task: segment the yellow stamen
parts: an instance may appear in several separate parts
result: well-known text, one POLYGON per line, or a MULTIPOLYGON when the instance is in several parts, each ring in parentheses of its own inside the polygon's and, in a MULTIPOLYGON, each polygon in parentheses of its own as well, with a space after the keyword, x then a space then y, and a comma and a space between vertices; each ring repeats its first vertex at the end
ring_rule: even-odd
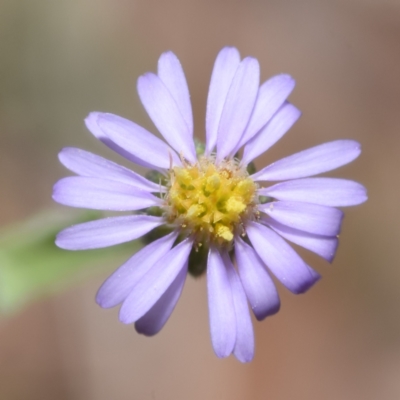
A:
POLYGON ((214 174, 206 179, 205 191, 209 193, 211 193, 219 189, 221 180, 219 175, 218 173, 214 173, 214 174))
POLYGON ((233 234, 231 230, 226 226, 221 224, 217 224, 216 227, 216 235, 226 240, 227 241, 231 241, 233 238, 233 234))
POLYGON ((226 209, 229 213, 234 214, 239 214, 245 210, 246 206, 246 205, 243 201, 230 197, 226 203, 226 209))
POLYGON ((218 166, 214 164, 214 159, 203 157, 194 165, 186 165, 172 168, 169 188, 165 198, 167 215, 171 223, 175 222, 186 226, 207 239, 222 242, 229 242, 233 239, 236 227, 246 218, 254 214, 255 210, 254 198, 257 187, 244 169, 239 167, 235 161, 231 160, 224 161, 218 166))

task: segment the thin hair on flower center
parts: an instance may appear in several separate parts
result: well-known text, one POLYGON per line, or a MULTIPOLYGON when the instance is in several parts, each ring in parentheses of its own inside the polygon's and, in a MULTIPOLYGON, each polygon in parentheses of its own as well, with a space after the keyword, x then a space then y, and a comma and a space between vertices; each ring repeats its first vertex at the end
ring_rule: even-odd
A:
POLYGON ((195 234, 198 241, 215 242, 223 243, 232 241, 235 232, 245 220, 253 217, 256 205, 256 196, 257 184, 250 178, 246 169, 242 168, 236 160, 224 160, 216 165, 214 156, 208 157, 202 156, 196 164, 185 164, 181 167, 174 167, 170 170, 168 190, 165 198, 167 218, 170 223, 174 223, 188 229, 195 234))

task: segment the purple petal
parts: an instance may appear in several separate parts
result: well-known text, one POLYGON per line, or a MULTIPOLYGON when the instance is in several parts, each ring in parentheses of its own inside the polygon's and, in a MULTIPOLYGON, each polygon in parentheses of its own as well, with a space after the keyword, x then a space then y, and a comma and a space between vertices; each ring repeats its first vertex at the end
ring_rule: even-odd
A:
POLYGON ((221 358, 229 356, 232 352, 234 348, 236 340, 236 319, 230 281, 223 261, 220 254, 217 249, 211 247, 209 252, 207 270, 208 303, 209 307, 210 331, 213 348, 217 356, 221 358))
POLYGON ((53 195, 53 199, 60 203, 68 206, 102 210, 127 211, 143 209, 152 206, 160 206, 161 200, 150 193, 138 189, 132 186, 123 183, 96 178, 78 177, 68 177, 60 180, 54 185, 53 195))
POLYGON ((137 124, 124 118, 111 114, 102 113, 98 115, 97 122, 99 127, 110 140, 133 155, 140 165, 149 165, 153 168, 169 169, 172 162, 176 165, 181 165, 180 159, 174 151, 164 142, 137 124))
POLYGON ((227 272, 231 287, 236 323, 236 341, 234 349, 234 354, 239 361, 244 362, 250 362, 254 356, 254 333, 251 318, 249 311, 245 292, 238 276, 227 253, 223 254, 223 259, 227 272))
POLYGON ((343 211, 331 207, 307 203, 284 201, 277 201, 259 205, 258 208, 275 220, 287 226, 310 233, 327 236, 334 236, 339 234, 343 215, 343 211))
POLYGON ((167 88, 159 77, 152 73, 147 73, 138 79, 137 87, 140 99, 148 114, 157 128, 166 140, 178 153, 183 155, 190 162, 195 163, 197 159, 193 139, 193 132, 189 127, 178 106, 175 100, 167 88))
POLYGON ((253 222, 249 222, 246 226, 246 231, 251 242, 254 248, 260 257, 270 270, 282 284, 295 294, 303 293, 307 290, 320 279, 320 275, 305 263, 291 247, 283 239, 270 229, 260 224, 253 222))
POLYGON ((338 140, 330 142, 305 150, 282 159, 270 165, 253 175, 252 178, 257 181, 272 181, 301 178, 315 175, 332 170, 349 163, 358 157, 361 152, 361 148, 358 142, 351 140, 338 140))
POLYGON ((158 75, 171 94, 179 108, 182 115, 189 128, 189 131, 193 133, 193 118, 189 92, 184 72, 180 63, 175 54, 170 51, 162 54, 158 61, 158 75))
POLYGON ((289 200, 305 202, 329 206, 348 206, 360 204, 367 200, 367 196, 365 187, 358 183, 350 180, 331 178, 306 178, 279 183, 270 187, 259 189, 258 194, 267 196, 282 200, 289 200))
POLYGON ((270 218, 266 218, 261 220, 281 236, 288 240, 313 252, 330 262, 332 262, 338 246, 338 238, 311 234, 288 227, 277 222, 270 218))
POLYGON ((237 48, 225 47, 219 53, 216 59, 213 70, 209 90, 207 102, 206 123, 206 155, 209 155, 213 150, 217 142, 218 129, 224 104, 225 104, 227 94, 232 82, 233 78, 240 63, 240 56, 237 48))
POLYGON ((136 321, 149 311, 172 283, 181 271, 187 264, 188 257, 192 247, 193 241, 190 239, 186 239, 171 250, 157 262, 151 268, 134 287, 131 293, 122 304, 119 315, 121 322, 128 324, 136 321))
POLYGON ((179 233, 175 231, 151 243, 139 251, 135 254, 112 274, 103 284, 100 288, 96 296, 96 301, 102 308, 108 308, 113 307, 124 301, 131 292, 134 287, 156 262, 157 262, 169 252, 179 233))
POLYGON ((292 126, 298 119, 300 117, 301 113, 296 107, 291 104, 286 102, 272 118, 265 127, 248 142, 244 148, 244 151, 241 164, 246 165, 251 161, 266 151, 276 143, 292 126))
POLYGON ((187 266, 181 270, 176 278, 170 286, 150 310, 142 317, 136 321, 135 326, 136 331, 147 336, 152 336, 158 333, 163 327, 172 313, 180 297, 187 275, 187 266))
POLYGON ((272 280, 266 270, 264 265, 252 247, 247 244, 241 239, 238 236, 235 240, 235 256, 237 261, 238 271, 241 281, 254 314, 258 320, 262 320, 268 316, 277 313, 280 308, 280 301, 278 293, 272 280))
POLYGON ((61 231, 57 236, 56 243, 58 247, 70 250, 79 250, 101 248, 110 246, 130 241, 139 238, 153 229, 161 225, 165 224, 164 218, 145 215, 130 215, 126 216, 111 217, 88 222, 72 226, 61 231))
MULTIPOLYGON (((92 112, 85 118, 85 123, 89 131, 99 140, 104 144, 117 153, 136 164, 140 165, 146 168, 156 169, 160 168, 155 165, 146 161, 143 157, 141 157, 139 153, 136 149, 133 154, 128 151, 110 139, 103 131, 98 124, 98 117, 106 114, 98 112, 92 112)), ((124 142, 121 142, 121 145, 124 146, 124 142)), ((152 134, 145 131, 150 135, 152 134)), ((172 149, 169 150, 172 152, 172 149)), ((159 140, 158 138, 155 139, 159 140)))
POLYGON ((257 97, 260 71, 258 61, 250 57, 246 57, 240 64, 236 72, 226 98, 225 104, 222 113, 218 130, 217 145, 217 160, 219 161, 228 156, 231 156, 238 143, 241 138, 250 118, 257 97))
POLYGON ((81 176, 88 177, 92 177, 106 179, 128 184, 145 191, 156 192, 164 191, 161 186, 146 179, 140 175, 126 168, 101 157, 86 151, 76 148, 64 148, 59 154, 60 161, 65 167, 81 176))
POLYGON ((237 148, 237 150, 260 131, 281 107, 295 86, 295 80, 290 76, 286 74, 280 74, 271 78, 262 84, 259 90, 253 113, 246 129, 237 148))

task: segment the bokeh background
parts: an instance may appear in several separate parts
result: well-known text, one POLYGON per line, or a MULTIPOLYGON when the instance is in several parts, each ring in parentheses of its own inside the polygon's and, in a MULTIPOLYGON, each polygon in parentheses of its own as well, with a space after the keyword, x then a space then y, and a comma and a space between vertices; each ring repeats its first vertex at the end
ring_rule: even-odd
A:
POLYGON ((68 173, 58 164, 57 153, 64 146, 81 147, 120 162, 120 158, 97 143, 84 126, 83 119, 92 110, 109 111, 131 119, 155 131, 138 100, 135 87, 137 76, 155 68, 160 53, 172 49, 182 62, 190 88, 197 135, 203 138, 205 105, 212 66, 217 52, 225 45, 237 46, 243 56, 250 55, 260 59, 263 80, 282 71, 292 74, 298 82, 290 100, 304 112, 296 126, 258 162, 259 166, 316 144, 341 138, 351 138, 362 142, 363 152, 360 159, 332 174, 362 182, 369 189, 369 202, 347 210, 337 256, 332 266, 305 251, 299 251, 324 277, 311 291, 298 297, 280 288, 282 307, 278 315, 256 324, 256 355, 253 362, 244 366, 233 358, 218 360, 213 353, 209 337, 205 279, 189 279, 174 314, 161 333, 150 340, 135 333, 133 327, 119 323, 116 310, 101 310, 94 302, 95 291, 109 272, 120 264, 118 257, 91 269, 91 273, 55 293, 33 301, 11 314, 0 316, 0 399, 64 400, 187 399, 355 400, 400 399, 400 261, 399 257, 400 87, 400 2, 396 0, 229 0, 0 0, 0 223, 4 228, 49 207, 64 216, 68 210, 51 202, 52 183, 68 173))

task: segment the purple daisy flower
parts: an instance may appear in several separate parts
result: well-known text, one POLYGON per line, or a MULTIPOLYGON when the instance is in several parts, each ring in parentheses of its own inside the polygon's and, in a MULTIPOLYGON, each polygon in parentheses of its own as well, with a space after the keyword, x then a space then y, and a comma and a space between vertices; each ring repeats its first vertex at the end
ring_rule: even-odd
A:
POLYGON ((257 320, 261 320, 279 311, 280 299, 269 272, 293 293, 303 293, 319 279, 320 275, 304 262, 287 242, 292 242, 313 252, 331 262, 336 252, 343 213, 335 207, 360 204, 367 199, 365 188, 358 183, 344 179, 310 177, 345 165, 360 156, 360 144, 352 140, 339 140, 323 144, 282 159, 255 173, 251 172, 251 162, 276 143, 300 117, 300 111, 286 100, 296 84, 290 76, 283 74, 275 76, 259 86, 259 62, 250 56, 241 60, 238 50, 228 47, 221 50, 215 62, 208 95, 206 118, 206 143, 201 152, 194 142, 192 111, 187 83, 180 63, 172 52, 163 53, 158 62, 158 73, 146 73, 138 79, 138 92, 144 107, 165 141, 161 140, 143 128, 119 116, 98 112, 90 113, 85 122, 92 134, 109 147, 135 164, 158 171, 158 181, 154 182, 101 157, 76 148, 64 148, 59 155, 61 163, 79 176, 64 178, 55 184, 53 197, 56 201, 68 206, 117 211, 143 211, 135 214, 111 217, 72 226, 59 233, 55 243, 62 248, 72 250, 95 249, 134 240, 164 227, 169 229, 138 252, 110 276, 97 293, 97 303, 106 309, 121 304, 120 319, 125 324, 135 323, 137 332, 150 336, 160 331, 170 316, 181 294, 192 256, 205 251, 211 338, 214 350, 218 357, 226 357, 233 353, 242 362, 250 361, 254 354, 254 336, 248 302, 257 320), (267 186, 265 182, 283 181, 267 186))

